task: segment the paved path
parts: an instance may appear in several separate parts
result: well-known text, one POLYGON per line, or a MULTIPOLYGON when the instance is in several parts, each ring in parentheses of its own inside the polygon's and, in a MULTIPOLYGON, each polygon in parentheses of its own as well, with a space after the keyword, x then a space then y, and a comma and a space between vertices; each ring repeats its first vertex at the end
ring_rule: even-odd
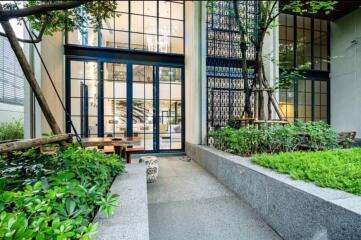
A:
POLYGON ((195 163, 182 160, 184 157, 174 157, 160 158, 160 175, 158 181, 148 185, 149 221, 150 233, 150 240, 264 240, 275 240, 281 239, 268 225, 264 223, 252 209, 246 204, 237 198, 234 193, 229 190, 221 184, 212 176, 195 163))

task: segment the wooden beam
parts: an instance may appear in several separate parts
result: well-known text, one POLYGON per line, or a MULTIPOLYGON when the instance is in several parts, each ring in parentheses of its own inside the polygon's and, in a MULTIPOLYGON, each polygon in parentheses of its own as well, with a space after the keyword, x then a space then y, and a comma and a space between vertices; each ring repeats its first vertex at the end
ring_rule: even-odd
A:
POLYGON ((72 134, 61 134, 53 136, 41 138, 24 140, 0 144, 0 153, 6 153, 14 151, 28 149, 34 147, 36 147, 48 144, 60 143, 66 141, 71 141, 73 136, 72 134))

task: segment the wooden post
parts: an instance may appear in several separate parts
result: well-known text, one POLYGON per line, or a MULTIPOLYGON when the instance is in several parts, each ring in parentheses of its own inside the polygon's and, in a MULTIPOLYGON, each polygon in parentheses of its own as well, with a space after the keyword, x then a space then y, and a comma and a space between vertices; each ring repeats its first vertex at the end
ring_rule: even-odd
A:
POLYGON ((8 21, 2 21, 1 24, 6 35, 21 67, 26 78, 35 95, 37 100, 46 119, 50 127, 54 134, 60 134, 61 130, 56 121, 48 105, 40 87, 36 80, 35 76, 18 41, 12 27, 8 21))

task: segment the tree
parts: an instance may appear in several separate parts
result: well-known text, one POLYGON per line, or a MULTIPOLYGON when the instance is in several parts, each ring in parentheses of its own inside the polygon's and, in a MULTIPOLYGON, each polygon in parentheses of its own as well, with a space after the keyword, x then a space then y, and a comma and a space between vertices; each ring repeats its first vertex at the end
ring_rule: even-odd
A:
POLYGON ((62 132, 56 121, 50 109, 28 61, 19 43, 19 42, 30 43, 38 43, 42 41, 43 35, 51 35, 55 32, 60 31, 78 29, 82 31, 84 26, 91 24, 99 28, 104 20, 115 15, 116 1, 110 0, 97 0, 91 1, 87 0, 77 1, 42 1, 30 0, 26 1, 14 1, 14 3, 0 3, 0 23, 5 33, 0 33, 1 36, 7 37, 23 71, 24 75, 33 91, 43 113, 53 133, 58 134, 62 132), (32 32, 29 39, 17 38, 12 27, 8 21, 15 18, 19 21, 29 22, 31 26, 38 34, 32 32))
MULTIPOLYGON (((315 14, 319 12, 324 12, 328 14, 333 10, 337 1, 327 0, 322 1, 310 0, 299 0, 289 1, 280 7, 279 5, 280 1, 255 1, 257 11, 255 19, 250 22, 245 19, 247 10, 242 7, 239 0, 233 0, 232 8, 230 8, 228 14, 234 16, 240 35, 240 39, 239 43, 241 51, 242 71, 242 76, 244 83, 245 102, 244 113, 246 117, 252 117, 258 120, 265 120, 265 108, 269 112, 270 105, 265 103, 265 91, 268 96, 269 102, 274 108, 280 119, 283 120, 283 115, 273 95, 273 91, 265 74, 264 66, 263 47, 265 38, 268 32, 272 27, 276 26, 275 21, 280 14, 286 11, 301 15, 305 13, 311 14, 315 14), (251 45, 255 50, 254 66, 250 66, 247 56, 247 50, 251 45), (248 75, 249 69, 253 69, 255 76, 253 80, 249 83, 248 75), (251 101, 252 91, 254 94, 254 107, 252 111, 251 101), (254 28, 254 31, 246 31, 250 28, 254 28)), ((213 1, 210 1, 211 9, 214 9, 213 1)))

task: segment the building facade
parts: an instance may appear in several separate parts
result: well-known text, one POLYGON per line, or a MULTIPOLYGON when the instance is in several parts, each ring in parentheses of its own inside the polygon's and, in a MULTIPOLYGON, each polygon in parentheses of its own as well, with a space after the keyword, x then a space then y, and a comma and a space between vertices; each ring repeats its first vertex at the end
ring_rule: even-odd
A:
MULTIPOLYGON (((137 136, 142 139, 141 144, 147 152, 185 151, 187 144, 207 144, 207 132, 212 128, 224 126, 231 118, 242 115, 244 100, 240 47, 238 43, 239 33, 233 15, 228 13, 233 4, 226 1, 217 1, 215 11, 209 11, 208 1, 119 1, 115 17, 104 22, 101 29, 95 31, 94 26, 88 25, 81 31, 58 33, 41 42, 41 52, 66 106, 69 116, 64 115, 60 103, 54 97, 54 90, 34 55, 34 69, 59 125, 67 132, 72 132, 70 119, 82 137, 103 136, 137 136)), ((298 16, 286 13, 280 15, 277 26, 271 29, 264 46, 265 55, 277 61, 266 60, 265 73, 272 84, 286 71, 309 64, 302 77, 295 78, 292 87, 286 90, 281 89, 276 94, 281 110, 291 123, 298 120, 311 121, 321 120, 329 123, 339 131, 356 131, 361 134, 361 113, 358 109, 361 89, 361 77, 359 73, 361 65, 360 46, 361 28, 360 9, 354 6, 333 17, 325 16, 298 16)), ((36 105, 37 113, 30 116, 27 122, 35 122, 30 129, 37 135, 50 130, 36 105)), ((240 1, 243 10, 242 19, 253 23, 257 18, 257 1, 240 1)), ((255 51, 251 46, 247 51, 247 60, 253 61, 255 51)), ((251 69, 248 74, 249 80, 254 77, 251 69)), ((251 26, 248 31, 254 30, 251 26)))
POLYGON ((20 66, 8 41, 5 37, 0 37, 0 123, 5 122, 9 122, 15 120, 19 120, 23 121, 24 117, 24 83, 25 79, 20 66))

